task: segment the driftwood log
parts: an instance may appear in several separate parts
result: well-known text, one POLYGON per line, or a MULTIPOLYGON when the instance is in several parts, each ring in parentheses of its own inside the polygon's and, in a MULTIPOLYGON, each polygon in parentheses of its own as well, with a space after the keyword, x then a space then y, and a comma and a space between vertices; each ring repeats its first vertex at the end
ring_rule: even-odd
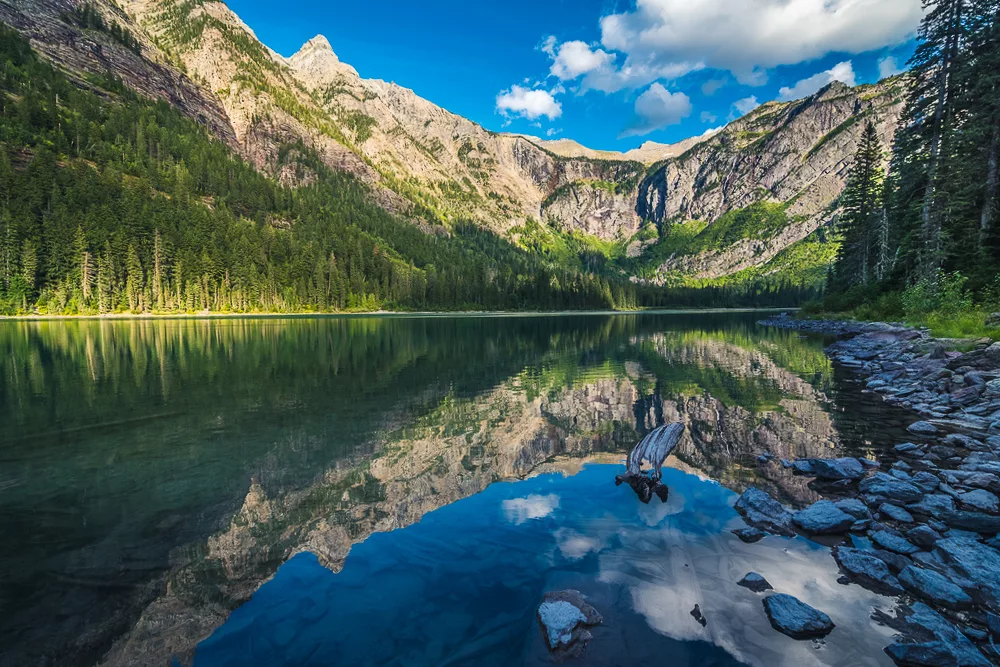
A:
POLYGON ((684 431, 684 425, 679 422, 660 426, 653 430, 635 446, 628 456, 626 474, 616 476, 616 485, 626 482, 633 488, 642 502, 648 503, 655 492, 662 502, 666 502, 669 492, 668 488, 661 483, 663 463, 676 447, 684 431), (643 461, 649 463, 652 468, 648 475, 642 472, 643 461))

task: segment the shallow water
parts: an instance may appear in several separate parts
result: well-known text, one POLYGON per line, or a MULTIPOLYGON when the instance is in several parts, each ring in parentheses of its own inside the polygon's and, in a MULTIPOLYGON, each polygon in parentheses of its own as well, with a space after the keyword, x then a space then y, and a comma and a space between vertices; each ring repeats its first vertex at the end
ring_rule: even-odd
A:
POLYGON ((728 531, 742 524, 731 507, 737 493, 754 484, 797 507, 819 496, 779 466, 759 467, 755 458, 766 450, 787 458, 844 454, 876 456, 901 438, 904 415, 884 407, 824 356, 822 340, 758 327, 753 312, 529 317, 391 317, 23 322, 0 322, 0 633, 0 665, 180 664, 213 665, 534 665, 549 660, 533 613, 545 591, 572 587, 584 592, 605 616, 583 664, 726 665, 884 665, 889 633, 868 618, 872 607, 890 608, 893 601, 836 582, 836 566, 827 547, 797 537, 744 545, 728 531), (613 485, 625 452, 651 427, 679 419, 688 430, 665 476, 671 498, 643 506, 628 487, 613 485), (838 627, 824 642, 796 642, 770 629, 758 596, 734 584, 750 569, 830 615, 838 627), (689 613, 696 603, 709 621, 704 629, 689 613))

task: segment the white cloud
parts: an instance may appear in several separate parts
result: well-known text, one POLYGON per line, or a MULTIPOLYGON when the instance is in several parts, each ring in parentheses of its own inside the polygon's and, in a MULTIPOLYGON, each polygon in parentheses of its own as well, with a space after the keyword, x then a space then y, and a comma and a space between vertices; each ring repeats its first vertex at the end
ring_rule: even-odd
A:
POLYGON ((562 129, 550 128, 546 131, 546 136, 549 137, 553 137, 561 133, 562 129))
POLYGON ((502 508, 507 520, 516 525, 522 524, 530 520, 541 519, 551 514, 559 505, 560 497, 554 494, 542 495, 533 494, 523 498, 507 499, 502 502, 502 508))
POLYGON ((557 51, 554 45, 550 45, 546 52, 554 59, 549 72, 562 81, 573 80, 592 71, 609 68, 615 60, 615 56, 600 49, 593 49, 583 41, 568 41, 559 45, 557 51))
POLYGON ((700 115, 700 120, 704 123, 712 123, 717 120, 717 116, 712 113, 707 111, 703 111, 700 115))
POLYGON ((702 93, 706 96, 712 96, 726 84, 725 79, 711 79, 704 82, 701 87, 702 93))
POLYGON ((828 84, 837 80, 850 86, 854 86, 856 82, 855 74, 851 61, 846 61, 837 64, 832 68, 801 80, 791 87, 781 87, 778 98, 781 102, 799 99, 810 96, 828 84))
POLYGON ((682 92, 672 93, 659 83, 655 83, 638 97, 635 104, 636 119, 621 133, 623 137, 643 135, 662 128, 678 123, 691 115, 693 109, 690 98, 682 92))
POLYGON ((731 71, 741 83, 760 84, 766 80, 766 70, 781 65, 793 64, 817 58, 831 52, 860 53, 903 42, 914 34, 923 13, 920 0, 743 0, 739 3, 729 0, 638 0, 634 10, 601 18, 602 44, 609 52, 622 52, 626 57, 621 69, 640 66, 651 70, 675 68, 679 71, 700 67, 731 71))
POLYGON ((901 67, 895 57, 889 56, 882 58, 878 61, 879 79, 883 79, 900 74, 905 71, 903 67, 901 67))
POLYGON ((515 84, 508 90, 502 92, 496 97, 496 110, 506 116, 521 117, 534 120, 544 116, 552 120, 559 117, 562 112, 561 105, 550 92, 540 89, 529 89, 515 84))
POLYGON ((733 106, 740 115, 746 115, 761 105, 755 95, 735 101, 733 106))

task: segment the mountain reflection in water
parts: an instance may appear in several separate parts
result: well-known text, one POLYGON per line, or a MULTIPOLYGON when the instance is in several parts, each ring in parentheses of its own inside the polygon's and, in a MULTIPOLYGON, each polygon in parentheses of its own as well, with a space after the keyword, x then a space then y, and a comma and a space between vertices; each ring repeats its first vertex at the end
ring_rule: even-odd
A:
POLYGON ((801 653, 834 664, 880 664, 880 640, 862 607, 875 603, 858 590, 836 586, 830 554, 799 538, 743 545, 729 535, 732 493, 755 483, 792 505, 810 502, 816 494, 779 466, 757 467, 756 457, 767 450, 780 457, 875 453, 899 433, 898 418, 830 367, 820 341, 756 327, 754 313, 530 317, 327 318, 31 322, 0 322, 0 441, 0 527, 7 538, 0 550, 0 665, 201 664, 240 664, 276 646, 320 664, 386 664, 387 645, 401 664, 529 664, 543 659, 533 611, 545 589, 575 587, 591 595, 608 620, 590 647, 607 665, 669 652, 682 664, 806 664, 773 662, 782 638, 760 623, 759 600, 733 591, 730 583, 755 568, 782 590, 824 605, 839 626, 821 652, 804 643, 801 653), (641 507, 634 494, 613 484, 625 452, 649 429, 668 421, 683 421, 687 432, 669 464, 670 500, 641 507), (258 628, 281 609, 290 610, 270 633, 258 628), (688 613, 697 602, 710 622, 703 630, 688 613))

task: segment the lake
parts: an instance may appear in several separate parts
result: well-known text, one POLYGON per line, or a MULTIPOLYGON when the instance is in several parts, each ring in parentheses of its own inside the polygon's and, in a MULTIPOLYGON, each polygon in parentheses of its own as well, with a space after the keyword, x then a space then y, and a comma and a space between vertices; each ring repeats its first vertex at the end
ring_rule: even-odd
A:
POLYGON ((797 536, 744 544, 729 531, 743 524, 731 506, 741 491, 754 484, 796 508, 820 498, 800 476, 756 460, 765 451, 784 458, 843 455, 878 456, 903 438, 907 415, 883 405, 823 354, 824 339, 759 327, 760 312, 575 315, 0 321, 0 665, 192 665, 199 667, 313 665, 542 665, 551 662, 534 613, 545 591, 580 590, 605 617, 579 665, 892 665, 882 651, 892 633, 870 619, 872 608, 891 609, 895 601, 837 581, 837 567, 826 545, 797 536), (643 505, 628 486, 613 483, 627 452, 650 428, 675 420, 686 424, 686 434, 663 474, 670 498, 643 505), (758 595, 735 585, 750 570, 830 615, 838 627, 823 641, 795 641, 770 629, 758 595), (703 626, 689 613, 697 603, 708 622, 703 626))

